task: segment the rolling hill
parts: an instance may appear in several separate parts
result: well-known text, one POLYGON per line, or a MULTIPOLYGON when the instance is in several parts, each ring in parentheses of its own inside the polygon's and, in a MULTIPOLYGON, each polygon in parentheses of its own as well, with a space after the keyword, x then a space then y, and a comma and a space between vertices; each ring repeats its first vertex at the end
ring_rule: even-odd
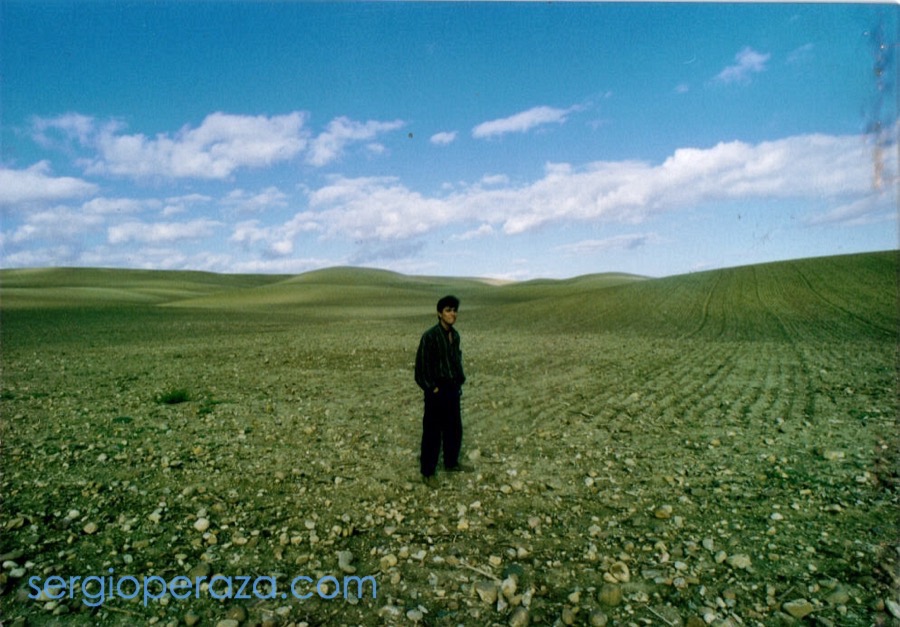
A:
POLYGON ((784 339, 797 336, 816 338, 895 338, 898 330, 898 252, 885 252, 798 260, 739 267, 654 279, 615 273, 588 275, 565 280, 541 280, 497 285, 481 279, 411 276, 380 270, 342 267, 314 271, 298 275, 227 275, 198 272, 66 268, 0 271, 0 306, 8 316, 14 311, 53 308, 94 309, 118 306, 216 310, 220 312, 263 312, 317 317, 388 319, 420 316, 429 310, 437 295, 452 292, 461 297, 468 325, 497 324, 509 319, 514 324, 545 330, 607 332, 727 339, 784 339))
MULTIPOLYGON (((528 316, 543 329, 599 331, 713 339, 896 339, 900 322, 898 311, 898 256, 896 252, 866 254, 808 259, 738 267, 590 289, 554 292, 548 285, 544 296, 528 303, 528 316)), ((505 315, 502 308, 490 316, 505 315)))

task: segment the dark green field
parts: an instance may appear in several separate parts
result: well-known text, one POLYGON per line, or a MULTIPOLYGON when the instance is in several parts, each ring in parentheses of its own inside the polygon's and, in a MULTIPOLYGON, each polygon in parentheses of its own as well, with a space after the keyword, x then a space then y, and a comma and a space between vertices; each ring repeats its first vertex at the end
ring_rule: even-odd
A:
POLYGON ((750 266, 660 279, 611 274, 496 286, 476 279, 404 276, 383 271, 337 268, 292 277, 86 269, 0 270, 2 473, 0 614, 3 624, 215 624, 404 625, 554 625, 899 625, 898 572, 898 253, 893 251, 750 266), (419 335, 434 322, 434 302, 449 291, 462 299, 459 323, 468 378, 463 401, 464 451, 476 472, 440 477, 441 489, 431 493, 416 474, 422 400, 411 373, 419 335), (97 587, 31 600, 28 579, 53 577, 213 578, 278 577, 277 598, 215 599, 208 589, 182 600, 171 594, 147 602, 106 596, 95 608, 83 602, 97 587), (377 589, 328 600, 280 598, 295 576, 344 578, 338 553, 352 553, 355 576, 377 582, 377 589))

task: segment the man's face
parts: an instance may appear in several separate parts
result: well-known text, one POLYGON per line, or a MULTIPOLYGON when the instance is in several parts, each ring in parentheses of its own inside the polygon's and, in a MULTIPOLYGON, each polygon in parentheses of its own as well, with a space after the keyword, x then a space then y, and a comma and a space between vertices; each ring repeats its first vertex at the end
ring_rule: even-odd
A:
POLYGON ((452 327, 455 323, 457 318, 458 313, 456 307, 448 306, 442 309, 439 313, 439 319, 442 324, 448 327, 452 327))

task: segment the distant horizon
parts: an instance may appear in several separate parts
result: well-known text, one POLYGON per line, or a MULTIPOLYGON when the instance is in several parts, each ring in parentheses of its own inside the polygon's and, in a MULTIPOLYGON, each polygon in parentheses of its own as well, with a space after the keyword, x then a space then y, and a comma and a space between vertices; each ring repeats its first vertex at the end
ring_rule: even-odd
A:
MULTIPOLYGON (((522 283, 532 281, 564 281, 593 276, 628 276, 640 279, 652 280, 670 278, 704 272, 712 272, 761 265, 820 259, 895 253, 900 254, 900 249, 885 249, 881 250, 822 255, 784 259, 698 270, 660 276, 644 275, 614 270, 605 270, 564 277, 534 277, 526 279, 500 279, 488 276, 466 275, 414 274, 372 266, 355 266, 339 265, 316 268, 294 273, 256 272, 224 272, 186 268, 171 269, 161 268, 138 268, 115 266, 40 266, 18 267, 0 267, 0 272, 19 271, 88 270, 110 270, 127 272, 194 273, 218 275, 247 276, 274 276, 294 277, 317 272, 346 269, 351 270, 367 270, 391 273, 410 278, 428 278, 456 280, 473 280, 495 285, 522 283)), ((0 293, 3 286, 0 282, 0 293)))
POLYGON ((465 276, 502 281, 567 278, 612 272, 659 278, 715 269, 797 259, 898 249, 898 130, 895 37, 899 20, 895 5, 871 3, 446 3, 160 2, 127 4, 66 0, 44 3, 8 0, 0 4, 4 82, 0 136, 0 268, 84 267, 291 275, 332 267, 377 268, 412 276, 465 276))

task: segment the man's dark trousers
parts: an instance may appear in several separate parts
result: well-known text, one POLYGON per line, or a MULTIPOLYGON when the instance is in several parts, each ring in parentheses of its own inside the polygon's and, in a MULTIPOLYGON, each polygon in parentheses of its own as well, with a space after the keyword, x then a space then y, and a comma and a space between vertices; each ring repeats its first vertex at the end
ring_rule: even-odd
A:
POLYGON ((422 441, 420 462, 421 474, 428 477, 434 474, 437 466, 442 444, 443 444, 444 468, 457 467, 462 438, 462 427, 460 407, 460 386, 449 383, 443 383, 438 386, 439 392, 425 392, 422 441))

